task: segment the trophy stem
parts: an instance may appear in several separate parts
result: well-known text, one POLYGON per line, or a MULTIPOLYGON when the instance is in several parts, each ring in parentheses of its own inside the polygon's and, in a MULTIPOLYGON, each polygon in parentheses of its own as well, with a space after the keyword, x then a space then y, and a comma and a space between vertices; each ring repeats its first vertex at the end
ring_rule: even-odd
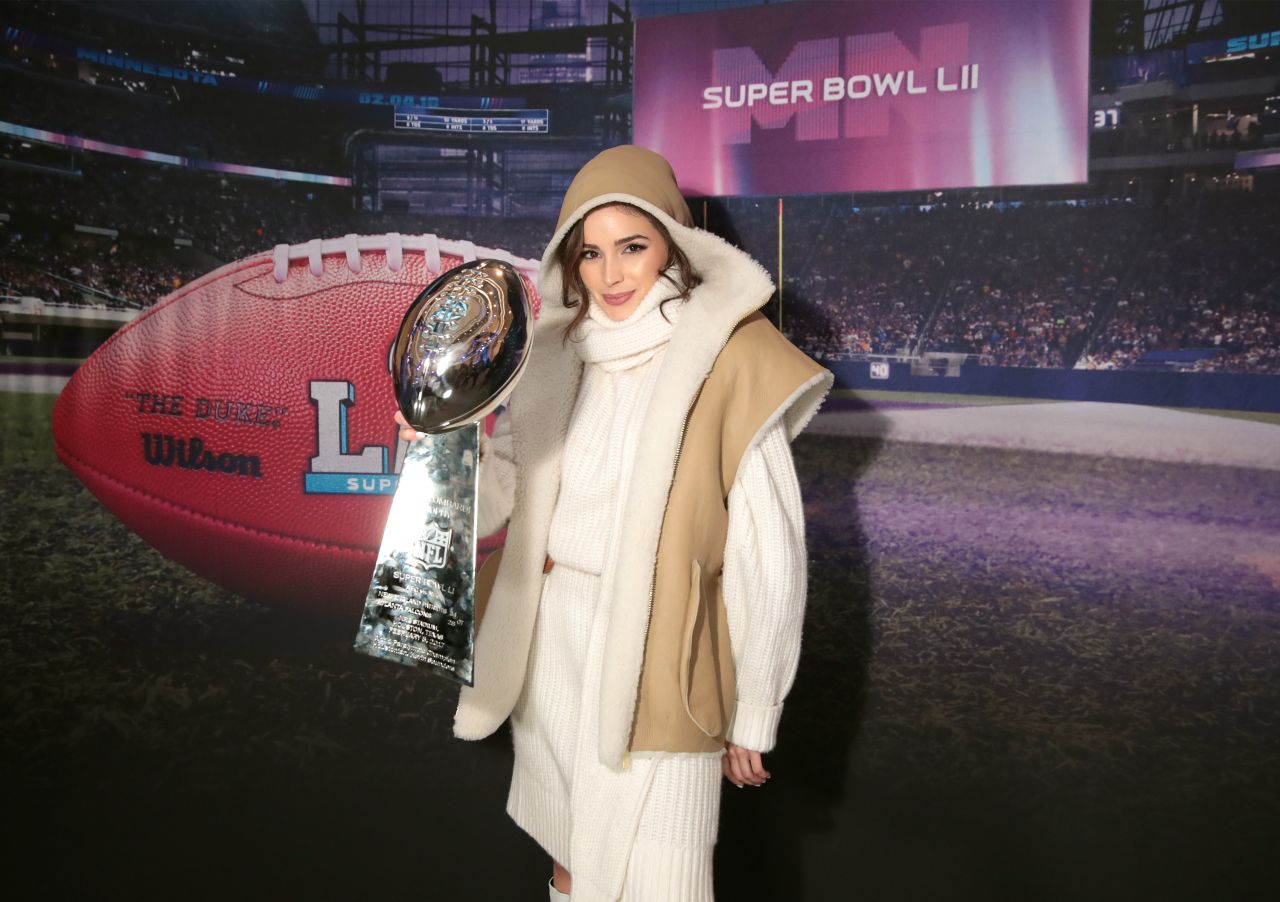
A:
POLYGON ((361 653, 436 672, 468 686, 473 685, 475 540, 480 422, 411 443, 403 463, 354 646, 361 653))

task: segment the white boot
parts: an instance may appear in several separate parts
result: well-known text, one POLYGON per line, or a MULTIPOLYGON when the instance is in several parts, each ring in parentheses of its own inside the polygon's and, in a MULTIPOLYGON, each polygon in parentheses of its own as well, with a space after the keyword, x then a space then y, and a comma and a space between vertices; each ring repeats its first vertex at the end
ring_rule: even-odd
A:
POLYGON ((564 900, 569 900, 570 895, 559 892, 555 887, 553 881, 549 881, 549 902, 564 902, 564 900))

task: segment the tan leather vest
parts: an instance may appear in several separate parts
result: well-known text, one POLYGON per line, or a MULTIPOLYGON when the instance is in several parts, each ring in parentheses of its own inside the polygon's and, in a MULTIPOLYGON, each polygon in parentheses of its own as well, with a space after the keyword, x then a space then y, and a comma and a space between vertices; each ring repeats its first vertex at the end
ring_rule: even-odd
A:
POLYGON ((735 708, 735 675, 721 585, 728 520, 728 497, 744 453, 763 425, 780 412, 800 387, 825 371, 783 338, 760 313, 753 313, 740 323, 720 353, 690 412, 664 517, 658 555, 631 751, 709 752, 722 750, 735 708))

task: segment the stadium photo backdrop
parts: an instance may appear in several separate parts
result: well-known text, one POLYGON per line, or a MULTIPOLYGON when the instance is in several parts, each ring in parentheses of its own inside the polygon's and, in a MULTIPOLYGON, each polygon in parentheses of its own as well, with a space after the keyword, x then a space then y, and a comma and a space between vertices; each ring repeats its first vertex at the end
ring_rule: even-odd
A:
POLYGON ((635 139, 671 155, 697 223, 750 252, 779 286, 764 310, 792 342, 836 373, 839 389, 794 446, 811 562, 802 657, 762 790, 723 793, 715 892, 723 899, 1229 899, 1262 897, 1280 878, 1273 852, 1280 807, 1280 277, 1280 202, 1267 101, 1278 62, 1247 37, 1272 33, 1266 4, 1149 4, 723 3, 687 16, 688 3, 453 0, 447 4, 272 0, 258 4, 6 3, 0 14, 0 466, 0 765, 8 794, 7 864, 54 896, 83 897, 117 886, 134 898, 545 897, 547 857, 502 815, 511 769, 510 736, 462 744, 449 735, 457 690, 447 681, 354 654, 352 644, 400 456, 385 360, 392 333, 416 291, 451 262, 496 254, 533 274, 570 176, 600 148, 635 139), (887 93, 901 70, 934 69, 865 119, 871 97, 833 102, 837 138, 801 139, 829 120, 770 102, 701 111, 719 50, 748 85, 819 81, 832 59, 848 93, 850 54, 869 53, 887 93), (474 133, 396 127, 447 102, 474 133), (505 135, 485 114, 508 102, 547 130, 505 135), (877 166, 804 155, 811 144, 871 154, 877 166), (651 66, 667 46, 685 48, 665 84, 651 66), (730 122, 749 142, 694 146, 730 122))

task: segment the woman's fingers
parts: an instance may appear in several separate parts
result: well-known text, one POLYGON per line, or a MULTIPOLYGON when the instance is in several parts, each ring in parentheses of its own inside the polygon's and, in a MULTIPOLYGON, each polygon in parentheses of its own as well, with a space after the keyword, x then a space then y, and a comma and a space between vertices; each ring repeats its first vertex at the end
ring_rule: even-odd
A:
POLYGON ((751 782, 755 785, 759 785, 766 781, 770 776, 769 772, 764 768, 761 754, 759 752, 743 750, 746 754, 744 766, 751 782))
POLYGON ((426 435, 414 429, 408 422, 401 411, 397 409, 394 414, 395 421, 402 427, 399 431, 399 435, 402 440, 412 442, 423 438, 426 435))
POLYGON ((761 753, 728 743, 722 761, 722 771, 727 779, 740 787, 744 785, 760 786, 772 775, 764 768, 761 753))

